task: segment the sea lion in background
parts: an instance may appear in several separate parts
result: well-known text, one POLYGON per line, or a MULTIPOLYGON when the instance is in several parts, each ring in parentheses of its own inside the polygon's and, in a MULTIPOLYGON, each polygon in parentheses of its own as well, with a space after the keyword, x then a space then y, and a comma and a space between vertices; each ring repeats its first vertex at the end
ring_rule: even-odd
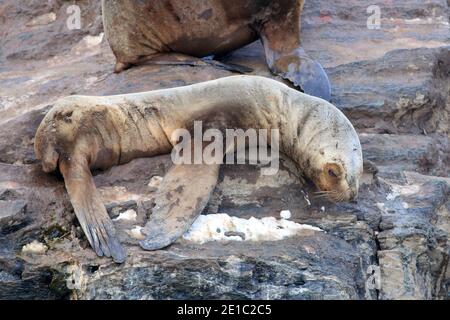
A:
POLYGON ((131 66, 147 61, 154 61, 167 59, 174 63, 167 53, 177 53, 197 57, 220 56, 242 47, 256 40, 261 39, 265 52, 267 64, 272 72, 288 80, 307 94, 319 97, 328 101, 332 98, 329 80, 321 65, 307 56, 300 44, 300 17, 305 0, 143 0, 139 1, 121 0, 102 0, 104 30, 110 46, 116 58, 115 72, 119 72, 131 66))
MULTIPOLYGON (((362 172, 362 154, 359 139, 352 125, 342 112, 324 100, 301 93, 277 81, 257 76, 233 76, 187 86, 140 93, 101 97, 71 96, 59 100, 44 118, 37 131, 35 139, 35 152, 46 172, 56 170, 58 166, 64 178, 67 190, 79 221, 90 243, 98 255, 112 256, 117 263, 125 260, 125 254, 116 237, 113 225, 95 187, 90 170, 95 169, 105 169, 128 162, 139 157, 148 157, 169 153, 177 142, 171 139, 173 131, 180 128, 191 130, 195 120, 202 120, 204 128, 215 128, 223 131, 227 128, 279 129, 279 148, 297 164, 303 175, 312 180, 319 189, 332 199, 338 201, 346 201, 356 198, 358 191, 359 179, 362 172)), ((218 179, 219 165, 196 164, 192 165, 174 165, 165 176, 159 191, 163 196, 157 197, 156 204, 149 221, 143 230, 148 237, 139 243, 145 249, 152 250, 162 248, 172 243, 185 232, 205 207, 218 179)))

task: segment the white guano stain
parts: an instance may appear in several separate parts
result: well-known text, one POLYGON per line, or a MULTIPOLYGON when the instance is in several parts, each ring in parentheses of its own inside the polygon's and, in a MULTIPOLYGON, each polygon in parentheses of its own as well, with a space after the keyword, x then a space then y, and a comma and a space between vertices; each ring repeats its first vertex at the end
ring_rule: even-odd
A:
POLYGON ((116 218, 112 220, 114 221, 136 221, 137 215, 136 211, 132 209, 129 209, 119 214, 120 215, 116 218))
POLYGON ((236 217, 232 217, 227 214, 221 213, 217 214, 202 215, 197 218, 188 231, 183 235, 183 239, 201 244, 210 241, 276 241, 293 236, 305 230, 312 231, 324 231, 321 229, 310 225, 300 224, 284 219, 277 219, 273 217, 264 217, 260 219, 255 218, 245 219, 236 217))
POLYGON ((35 240, 34 241, 30 243, 23 246, 22 249, 22 253, 27 254, 41 254, 39 255, 45 254, 48 249, 48 247, 44 244, 35 240))

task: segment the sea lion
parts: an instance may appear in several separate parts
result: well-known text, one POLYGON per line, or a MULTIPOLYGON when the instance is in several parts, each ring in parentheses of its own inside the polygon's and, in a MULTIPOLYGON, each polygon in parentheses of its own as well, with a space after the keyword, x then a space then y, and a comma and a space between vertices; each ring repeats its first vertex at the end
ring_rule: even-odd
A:
POLYGON ((195 57, 220 56, 242 47, 258 39, 262 41, 268 66, 272 72, 288 80, 306 93, 329 101, 331 97, 330 83, 326 74, 321 65, 309 58, 300 44, 300 19, 304 0, 187 0, 143 0, 139 1, 119 0, 103 0, 102 5, 104 30, 110 46, 116 58, 115 72, 119 72, 134 65, 147 61, 168 60, 173 63, 172 59, 167 57, 167 53, 179 53, 195 57))
MULTIPOLYGON (((322 192, 335 201, 349 201, 357 196, 360 176, 362 172, 362 153, 358 136, 350 122, 336 107, 322 99, 304 94, 277 81, 257 76, 233 76, 186 86, 140 93, 100 97, 72 96, 59 100, 47 114, 38 128, 35 139, 35 151, 38 159, 42 160, 43 170, 47 172, 56 170, 58 166, 64 178, 67 190, 79 221, 90 243, 98 255, 112 256, 117 263, 125 260, 125 253, 116 238, 114 229, 95 187, 90 170, 107 168, 128 162, 135 158, 170 153, 177 141, 172 139, 172 133, 179 128, 191 130, 194 121, 202 120, 205 128, 216 128, 222 131, 228 128, 278 129, 280 137, 279 148, 297 164, 303 175, 310 179, 322 192)), ((168 246, 184 233, 205 207, 217 181, 219 164, 174 165, 165 176, 160 188, 161 196, 157 198, 151 217, 144 229, 147 238, 140 243, 144 249, 152 250, 168 246)))

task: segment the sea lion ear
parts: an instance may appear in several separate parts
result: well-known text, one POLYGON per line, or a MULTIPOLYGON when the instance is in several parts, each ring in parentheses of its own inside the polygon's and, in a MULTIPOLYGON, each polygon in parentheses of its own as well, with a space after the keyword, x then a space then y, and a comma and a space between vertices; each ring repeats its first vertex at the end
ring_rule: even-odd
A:
POLYGON ((323 170, 326 175, 331 178, 335 178, 336 179, 342 176, 343 170, 342 165, 338 163, 334 162, 329 162, 324 165, 323 170))

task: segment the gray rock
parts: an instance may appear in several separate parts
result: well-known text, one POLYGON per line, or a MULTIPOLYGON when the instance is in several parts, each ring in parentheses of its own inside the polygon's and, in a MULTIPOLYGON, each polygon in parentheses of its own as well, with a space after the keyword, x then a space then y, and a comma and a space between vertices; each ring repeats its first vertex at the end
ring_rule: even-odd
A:
POLYGON ((360 129, 371 130, 378 133, 430 133, 435 132, 448 134, 449 130, 448 126, 450 110, 450 94, 448 89, 450 85, 449 74, 450 47, 432 49, 424 48, 418 49, 393 51, 376 60, 360 61, 338 66, 327 70, 335 86, 334 89, 333 102, 345 112, 352 119, 355 126, 360 129), (446 74, 445 78, 441 74, 446 74))

